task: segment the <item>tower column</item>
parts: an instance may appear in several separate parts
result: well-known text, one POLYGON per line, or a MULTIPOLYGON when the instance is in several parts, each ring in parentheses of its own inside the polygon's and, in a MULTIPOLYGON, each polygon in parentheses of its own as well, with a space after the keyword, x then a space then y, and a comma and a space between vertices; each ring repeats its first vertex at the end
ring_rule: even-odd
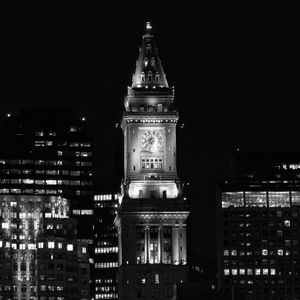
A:
POLYGON ((179 264, 179 229, 176 225, 172 227, 172 263, 175 264, 179 264))
POLYGON ((147 227, 147 241, 148 257, 148 263, 151 263, 151 250, 150 243, 151 245, 150 240, 150 229, 151 228, 147 227))
POLYGON ((158 226, 158 262, 161 263, 162 261, 162 247, 161 236, 162 238, 161 233, 162 227, 160 226, 158 226))
POLYGON ((145 257, 145 263, 148 263, 149 262, 148 253, 148 232, 149 228, 147 225, 144 229, 144 235, 145 243, 144 241, 145 245, 144 247, 145 255, 144 253, 145 257))

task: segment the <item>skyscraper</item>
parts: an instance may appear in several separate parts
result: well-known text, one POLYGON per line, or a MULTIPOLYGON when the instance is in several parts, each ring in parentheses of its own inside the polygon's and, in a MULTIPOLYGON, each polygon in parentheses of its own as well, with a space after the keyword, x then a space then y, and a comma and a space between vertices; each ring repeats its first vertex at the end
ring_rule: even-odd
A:
POLYGON ((176 163, 176 126, 179 116, 174 104, 174 88, 168 85, 151 29, 151 23, 146 23, 146 32, 143 37, 135 72, 124 103, 125 108, 121 124, 124 134, 124 180, 122 185, 123 197, 116 221, 119 243, 119 260, 118 281, 119 295, 120 299, 138 299, 142 297, 154 297, 162 299, 171 299, 173 284, 186 280, 187 266, 186 231, 186 223, 189 213, 189 209, 182 195, 182 186, 177 174, 176 163))
POLYGON ((238 298, 237 294, 244 295, 248 299, 260 300, 265 299, 279 300, 288 299, 300 299, 300 267, 299 263, 300 239, 300 187, 299 183, 300 173, 300 165, 299 152, 236 152, 237 164, 237 176, 222 185, 221 190, 219 243, 219 262, 218 266, 219 274, 219 288, 232 293, 232 297, 238 298))
POLYGON ((66 199, 54 196, 24 195, 0 195, 0 299, 13 300, 45 300, 49 299, 62 300, 70 299, 77 300, 90 300, 89 285, 89 257, 86 243, 78 241, 76 220, 69 217, 69 204, 66 199))
MULTIPOLYGON (((117 299, 118 297, 116 276, 118 267, 118 245, 117 230, 114 225, 114 221, 117 211, 119 203, 118 202, 118 198, 117 189, 111 188, 106 190, 106 193, 96 194, 94 197, 94 211, 95 221, 94 228, 95 232, 94 243, 95 244, 94 251, 94 266, 95 268, 93 276, 93 295, 95 299, 117 299), (115 193, 111 193, 113 190, 115 193)), ((103 193, 106 189, 102 189, 103 193)))
POLYGON ((10 264, 13 273, 6 273, 12 284, 5 281, 1 286, 5 292, 12 292, 8 295, 24 299, 45 299, 49 296, 56 299, 90 299, 89 287, 88 244, 90 248, 93 237, 93 196, 92 143, 86 132, 85 118, 76 119, 71 110, 41 109, 27 109, 14 116, 9 113, 1 133, 0 146, 0 199, 2 218, 0 237, 3 245, 10 245, 10 251, 5 250, 4 257, 14 259, 10 264), (65 201, 66 204, 61 206, 58 213, 51 217, 51 213, 55 210, 57 205, 65 201), (66 260, 57 265, 53 262, 44 262, 48 260, 66 260), (68 277, 64 272, 73 273, 68 277), (43 247, 39 247, 39 243, 44 243, 43 247), (53 273, 60 273, 57 278, 53 273), (43 264, 45 269, 39 269, 43 264), (82 252, 77 252, 82 248, 82 252))
POLYGON ((47 195, 60 196, 70 200, 70 214, 78 220, 78 238, 88 240, 93 240, 92 226, 93 202, 93 172, 92 139, 87 135, 86 122, 84 116, 80 119, 75 118, 73 111, 65 109, 25 109, 14 115, 8 115, 1 132, 0 147, 0 195, 47 195))

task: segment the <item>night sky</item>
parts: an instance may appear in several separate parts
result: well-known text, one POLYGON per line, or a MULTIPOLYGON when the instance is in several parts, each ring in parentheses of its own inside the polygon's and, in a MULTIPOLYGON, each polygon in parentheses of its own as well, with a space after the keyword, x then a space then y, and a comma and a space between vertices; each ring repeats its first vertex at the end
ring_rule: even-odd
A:
POLYGON ((0 15, 0 31, 1 35, 0 52, 0 115, 2 121, 6 113, 29 107, 46 107, 73 108, 79 117, 86 115, 90 134, 94 139, 98 178, 105 175, 119 178, 122 159, 122 131, 114 126, 121 118, 124 97, 133 73, 146 21, 151 21, 159 52, 169 85, 175 85, 175 101, 180 113, 180 124, 184 123, 184 129, 178 128, 178 155, 179 175, 185 181, 191 182, 192 196, 191 202, 192 214, 191 218, 193 245, 192 252, 203 257, 214 258, 215 248, 215 194, 216 184, 230 175, 230 156, 235 149, 300 149, 299 135, 300 127, 299 89, 300 61, 300 7, 284 7, 284 4, 241 6, 199 2, 199 7, 169 4, 165 1, 155 2, 141 2, 136 6, 111 1, 109 5, 101 1, 61 1, 57 3, 41 4, 39 0, 28 3, 16 3, 11 7, 2 7, 0 15))

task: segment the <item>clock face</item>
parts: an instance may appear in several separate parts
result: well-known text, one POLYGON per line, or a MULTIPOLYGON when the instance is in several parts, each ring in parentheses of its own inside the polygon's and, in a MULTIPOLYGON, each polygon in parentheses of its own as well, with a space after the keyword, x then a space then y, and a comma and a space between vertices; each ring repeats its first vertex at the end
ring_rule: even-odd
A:
POLYGON ((161 133, 158 131, 154 131, 148 130, 144 132, 141 139, 142 147, 144 151, 155 152, 159 152, 163 151, 163 139, 161 133))

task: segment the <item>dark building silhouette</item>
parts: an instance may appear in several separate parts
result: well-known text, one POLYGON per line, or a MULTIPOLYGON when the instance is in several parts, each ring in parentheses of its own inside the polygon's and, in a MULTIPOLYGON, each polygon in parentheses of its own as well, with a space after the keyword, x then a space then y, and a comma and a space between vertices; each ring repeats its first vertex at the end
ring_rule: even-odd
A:
POLYGON ((236 152, 237 173, 236 177, 222 184, 221 189, 219 240, 219 262, 218 269, 219 289, 232 293, 233 297, 237 294, 243 294, 248 299, 300 299, 300 266, 299 262, 300 238, 300 152, 236 152))
POLYGON ((177 175, 176 160, 176 126, 179 116, 173 102, 174 98, 174 88, 168 85, 151 30, 151 24, 147 23, 141 46, 131 87, 128 87, 128 92, 124 102, 125 108, 121 124, 124 134, 124 180, 122 186, 122 200, 115 223, 118 229, 119 250, 118 290, 120 300, 147 298, 171 299, 173 294, 173 284, 187 280, 186 224, 189 213, 189 208, 183 196, 181 182, 177 175))
POLYGON ((118 268, 118 245, 117 230, 114 224, 114 222, 119 204, 118 200, 119 196, 116 188, 108 188, 105 194, 105 188, 101 189, 102 193, 99 193, 94 196, 94 212, 95 220, 94 229, 95 233, 94 242, 95 245, 94 250, 94 267, 95 269, 93 277, 93 287, 94 293, 93 295, 95 299, 117 299, 118 297, 116 276, 118 268))
MULTIPOLYGON (((92 248, 93 236, 93 169, 92 142, 87 134, 85 118, 76 119, 71 110, 43 109, 30 109, 21 111, 15 116, 8 114, 1 132, 0 147, 0 196, 25 196, 29 198, 54 196, 58 199, 68 199, 70 217, 77 221, 76 230, 76 238, 84 244, 89 244, 89 253, 94 253, 92 248)), ((88 294, 75 299, 89 299, 89 291, 88 294)), ((21 238, 15 235, 16 242, 21 238)), ((78 288, 80 282, 76 281, 78 288)), ((17 213, 16 218, 20 219, 17 213)), ((80 297, 79 292, 76 297, 80 297)))

